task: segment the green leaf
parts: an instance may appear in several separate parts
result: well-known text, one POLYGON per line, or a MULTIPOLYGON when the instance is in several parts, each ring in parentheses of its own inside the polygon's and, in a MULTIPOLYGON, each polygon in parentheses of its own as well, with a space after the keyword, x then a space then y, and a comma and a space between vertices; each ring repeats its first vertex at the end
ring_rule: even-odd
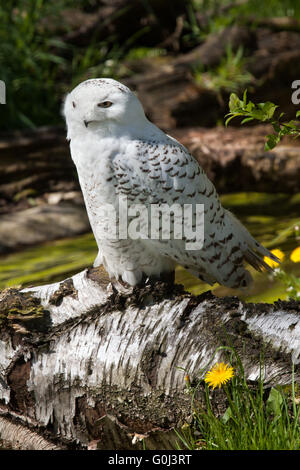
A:
POLYGON ((255 108, 255 104, 253 102, 249 101, 248 104, 247 104, 245 109, 249 112, 250 112, 255 108))
POLYGON ((266 102, 263 109, 267 118, 267 119, 271 119, 273 116, 275 111, 278 106, 271 102, 266 102))
POLYGON ((280 141, 280 137, 274 134, 271 134, 267 135, 267 141, 265 145, 265 150, 270 150, 274 148, 280 141))
POLYGON ((254 120, 254 118, 253 117, 249 117, 244 119, 241 121, 241 124, 243 124, 250 121, 254 120))
POLYGON ((257 108, 258 106, 258 110, 256 110, 256 114, 260 117, 257 118, 263 121, 264 121, 268 120, 272 118, 276 109, 278 106, 271 102, 266 102, 264 103, 258 103, 257 108))
POLYGON ((264 109, 254 109, 251 114, 252 114, 252 116, 256 119, 261 121, 265 121, 267 119, 265 114, 263 110, 264 109))
POLYGON ((294 121, 292 119, 291 121, 284 123, 284 126, 292 129, 296 129, 297 128, 294 121))
POLYGON ((300 117, 300 111, 299 109, 296 113, 296 117, 300 117))
POLYGON ((238 97, 235 93, 231 93, 229 101, 229 108, 231 112, 233 112, 240 111, 241 107, 242 107, 243 103, 238 97))
POLYGON ((278 133, 279 131, 280 133, 281 128, 280 126, 277 122, 273 122, 272 124, 274 131, 278 133))
POLYGON ((282 408, 283 400, 282 394, 277 389, 273 387, 270 392, 269 396, 267 400, 266 405, 267 412, 268 412, 274 415, 274 417, 280 417, 282 412, 282 408))
POLYGON ((228 407, 225 412, 221 418, 221 421, 225 424, 233 417, 233 413, 232 412, 231 407, 228 407))

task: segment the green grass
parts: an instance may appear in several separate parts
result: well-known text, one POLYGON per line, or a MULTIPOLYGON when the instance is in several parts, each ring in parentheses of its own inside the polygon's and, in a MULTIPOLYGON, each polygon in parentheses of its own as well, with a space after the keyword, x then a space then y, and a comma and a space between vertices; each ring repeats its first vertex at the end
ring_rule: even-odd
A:
POLYGON ((230 0, 192 0, 186 7, 187 11, 182 40, 185 45, 189 47, 196 46, 210 35, 219 32, 225 28, 232 25, 249 23, 250 17, 252 21, 252 28, 257 27, 257 20, 262 19, 276 17, 291 17, 300 18, 300 3, 296 0, 287 0, 283 2, 280 0, 263 1, 259 0, 249 0, 243 4, 239 4, 230 0), (203 19, 199 22, 199 15, 203 19), (225 6, 226 11, 222 10, 225 6))
POLYGON ((243 3, 235 2, 231 0, 194 0, 188 5, 187 26, 189 33, 189 40, 192 37, 203 36, 220 30, 227 26, 240 22, 248 21, 250 17, 260 19, 276 17, 293 17, 300 18, 300 6, 298 0, 287 0, 283 2, 279 0, 270 0, 266 2, 259 0, 249 0, 243 3), (206 17, 205 28, 200 29, 197 19, 197 13, 206 17), (223 11, 225 6, 226 12, 223 11))
MULTIPOLYGON (((6 105, 1 107, 0 128, 4 130, 18 128, 33 128, 43 125, 53 125, 62 124, 61 107, 64 94, 83 80, 97 76, 110 77, 121 79, 125 75, 129 75, 133 72, 127 66, 128 60, 138 60, 145 57, 156 59, 167 52, 154 43, 152 48, 142 46, 141 38, 152 29, 150 25, 144 26, 120 44, 114 36, 108 37, 101 41, 95 36, 87 47, 79 47, 68 44, 61 39, 70 29, 65 20, 64 11, 69 8, 75 8, 87 11, 96 4, 91 0, 58 0, 54 2, 43 0, 7 0, 0 3, 0 65, 0 79, 6 83, 6 105)), ((249 0, 246 4, 230 8, 225 14, 219 12, 221 6, 227 5, 228 1, 214 0, 196 0, 186 3, 186 18, 180 41, 189 49, 197 45, 210 34, 220 30, 229 25, 243 23, 244 19, 252 15, 258 18, 272 16, 291 16, 300 17, 300 4, 295 0, 262 2, 257 0, 249 0), (200 25, 196 14, 204 15, 210 12, 206 26, 200 25)), ((234 54, 227 53, 219 68, 210 71, 209 82, 212 87, 236 90, 248 84, 251 77, 245 72, 243 55, 241 50, 234 54)), ((146 0, 142 3, 147 10, 152 11, 150 0, 146 0)), ((118 15, 122 15, 125 9, 119 9, 118 15)))
POLYGON ((193 414, 193 422, 190 426, 186 424, 177 432, 178 438, 178 448, 194 450, 300 450, 300 429, 299 414, 300 410, 298 390, 294 380, 293 369, 291 373, 291 385, 283 387, 277 386, 267 390, 264 386, 263 368, 261 364, 259 377, 255 386, 247 383, 242 364, 236 353, 232 351, 230 364, 234 364, 235 375, 231 382, 222 388, 211 391, 207 385, 202 386, 202 406, 196 401, 196 396, 200 389, 201 381, 196 387, 188 386, 188 391, 191 395, 193 414), (220 398, 220 394, 226 404, 226 411, 219 416, 215 410, 214 400, 220 398))
POLYGON ((223 58, 218 66, 206 72, 205 73, 200 63, 194 69, 194 77, 196 82, 206 88, 219 92, 223 90, 230 92, 238 91, 242 89, 253 82, 253 76, 245 69, 246 59, 243 54, 243 48, 239 47, 235 54, 232 50, 229 44, 226 49, 226 56, 223 58))
POLYGON ((42 24, 42 19, 49 14, 57 15, 65 2, 59 1, 55 3, 55 10, 52 2, 41 0, 35 2, 27 0, 21 1, 8 0, 1 3, 0 10, 0 46, 1 79, 6 82, 7 95, 5 108, 0 116, 0 125, 2 130, 15 127, 33 127, 37 125, 50 124, 59 118, 58 94, 62 92, 58 83, 59 73, 66 71, 66 61, 59 52, 64 45, 55 40, 42 24))
MULTIPOLYGON (((18 128, 33 128, 44 125, 53 125, 62 124, 61 109, 63 97, 71 89, 83 80, 97 76, 118 78, 120 70, 120 63, 130 49, 138 42, 139 34, 143 35, 143 29, 134 37, 130 37, 122 44, 118 44, 114 37, 107 37, 104 42, 96 39, 91 40, 88 47, 80 47, 71 45, 64 42, 59 37, 69 32, 63 17, 65 8, 83 8, 83 1, 59 0, 55 2, 48 2, 44 0, 9 0, 0 3, 0 65, 0 79, 6 83, 6 105, 1 107, 0 122, 0 128, 4 130, 18 128)), ((123 14, 121 9, 118 14, 123 14)))
MULTIPOLYGON (((150 26, 143 27, 120 45, 114 37, 107 37, 104 42, 93 38, 88 47, 77 47, 67 44, 59 38, 69 31, 64 18, 64 10, 68 8, 88 9, 94 6, 93 0, 85 1, 58 0, 50 3, 45 0, 8 0, 0 4, 0 61, 1 65, 0 78, 6 83, 7 103, 0 116, 0 129, 7 129, 27 127, 32 128, 39 126, 62 123, 60 112, 63 97, 67 91, 85 79, 97 76, 109 76, 117 78, 130 73, 123 61, 147 57, 155 57, 166 54, 164 50, 157 47, 149 48, 141 47, 140 39, 150 26), (59 34, 56 30, 59 24, 59 34)), ((246 4, 230 8, 225 15, 219 12, 221 6, 227 5, 228 1, 214 0, 195 0, 186 3, 186 18, 182 38, 183 43, 187 43, 189 48, 196 46, 208 35, 231 24, 242 23, 245 17, 252 15, 256 17, 281 16, 293 16, 300 17, 300 4, 295 0, 262 2, 257 0, 249 0, 246 4), (211 12, 206 27, 199 24, 197 14, 205 14, 211 12)), ((242 53, 238 51, 235 55, 229 53, 218 69, 211 71, 210 86, 234 90, 249 83, 251 77, 245 72, 242 53)), ((143 4, 151 10, 151 2, 147 0, 143 4)), ((117 15, 122 15, 122 8, 117 15)))

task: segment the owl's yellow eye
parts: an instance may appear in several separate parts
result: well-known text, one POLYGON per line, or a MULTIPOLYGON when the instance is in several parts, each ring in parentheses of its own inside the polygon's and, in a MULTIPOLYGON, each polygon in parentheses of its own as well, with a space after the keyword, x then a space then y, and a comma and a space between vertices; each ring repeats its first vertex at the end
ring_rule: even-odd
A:
POLYGON ((98 103, 97 106, 99 107, 106 108, 110 107, 113 103, 109 101, 103 101, 105 102, 98 103))

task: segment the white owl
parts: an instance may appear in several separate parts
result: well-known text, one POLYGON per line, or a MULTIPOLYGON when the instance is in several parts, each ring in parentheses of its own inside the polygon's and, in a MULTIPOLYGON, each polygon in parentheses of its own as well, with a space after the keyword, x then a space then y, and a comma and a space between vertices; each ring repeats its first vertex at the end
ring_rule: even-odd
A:
MULTIPOLYGON (((249 286, 252 278, 244 266, 245 260, 258 270, 268 267, 263 260, 264 255, 278 261, 270 252, 257 242, 234 216, 223 208, 213 185, 195 159, 182 145, 159 129, 146 118, 140 101, 126 86, 112 79, 90 79, 78 85, 65 99, 64 110, 67 126, 67 138, 70 142, 71 155, 76 166, 90 222, 99 250, 94 266, 103 264, 110 276, 136 286, 144 277, 158 277, 174 271, 175 265, 179 264, 202 280, 211 284, 217 282, 223 285, 236 288, 249 286), (126 197, 129 205, 140 204, 147 208, 152 204, 181 204, 204 204, 204 242, 202 248, 197 250, 186 250, 186 239, 171 237, 168 241, 162 236, 158 239, 146 238, 134 239, 130 237, 103 236, 110 222, 118 226, 122 212, 119 200, 126 197), (108 207, 115 208, 116 218, 112 212, 108 207)), ((171 222, 171 236, 174 225, 174 217, 171 222)))

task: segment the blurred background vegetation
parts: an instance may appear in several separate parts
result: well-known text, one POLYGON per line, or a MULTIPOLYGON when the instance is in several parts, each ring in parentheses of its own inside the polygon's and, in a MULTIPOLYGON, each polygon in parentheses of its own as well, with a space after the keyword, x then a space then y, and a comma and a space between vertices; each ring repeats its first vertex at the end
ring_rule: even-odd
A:
MULTIPOLYGON (((131 69, 130 64, 137 60, 188 52, 204 41, 209 36, 216 33, 233 24, 248 24, 251 17, 251 28, 256 28, 261 19, 278 17, 293 18, 300 18, 300 3, 296 0, 270 0, 266 2, 259 0, 238 1, 220 0, 153 1, 149 0, 112 2, 96 0, 58 0, 51 2, 44 0, 8 0, 0 4, 0 50, 1 78, 7 85, 7 104, 5 113, 1 113, 0 120, 1 129, 32 128, 39 126, 61 123, 60 110, 63 95, 82 80, 95 76, 110 77, 121 79, 135 73, 135 68, 131 69), (92 28, 100 8, 109 8, 109 4, 116 7, 112 12, 115 27, 110 29, 104 20, 92 28), (180 33, 173 42, 164 40, 176 23, 177 16, 181 18, 180 33), (88 32, 86 40, 75 32, 85 28, 88 32), (143 21, 137 21, 136 14, 138 10, 143 21), (130 24, 128 20, 131 11, 134 16, 130 24), (124 27, 128 31, 124 35, 124 27), (121 24, 124 17, 125 25, 121 24)), ((224 88, 230 91, 235 91, 250 83, 253 78, 245 68, 245 52, 241 46, 236 53, 228 47, 226 55, 218 66, 208 71, 206 75, 202 76, 203 68, 200 62, 195 69, 195 79, 214 89, 224 88)))

